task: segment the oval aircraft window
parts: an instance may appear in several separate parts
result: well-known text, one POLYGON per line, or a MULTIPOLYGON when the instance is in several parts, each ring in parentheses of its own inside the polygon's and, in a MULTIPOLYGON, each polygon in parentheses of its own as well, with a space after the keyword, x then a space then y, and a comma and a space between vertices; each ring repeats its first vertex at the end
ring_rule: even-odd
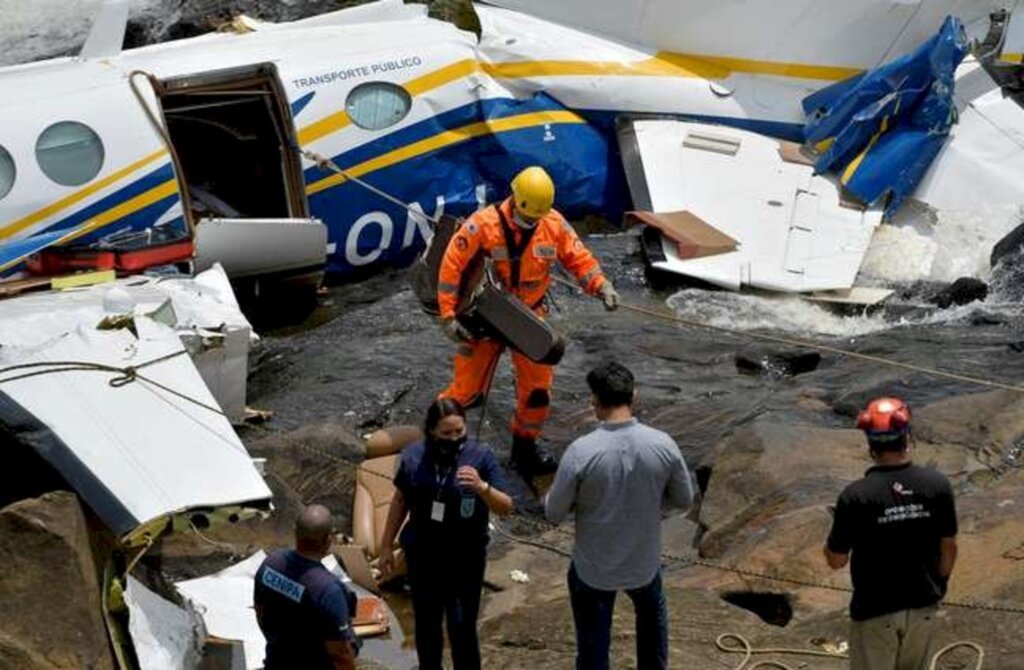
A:
POLYGON ((13 159, 8 151, 2 146, 0 146, 0 199, 2 199, 12 190, 16 177, 16 168, 13 159))
POLYGON ((43 172, 53 181, 64 186, 78 186, 90 181, 99 173, 104 161, 104 149, 102 141, 92 129, 81 123, 73 121, 63 121, 51 125, 42 132, 37 141, 35 150, 38 163, 43 172))
POLYGON ((381 130, 398 123, 406 117, 411 107, 411 95, 401 86, 386 82, 368 82, 357 86, 349 92, 346 102, 346 111, 353 122, 361 128, 369 130, 381 130))

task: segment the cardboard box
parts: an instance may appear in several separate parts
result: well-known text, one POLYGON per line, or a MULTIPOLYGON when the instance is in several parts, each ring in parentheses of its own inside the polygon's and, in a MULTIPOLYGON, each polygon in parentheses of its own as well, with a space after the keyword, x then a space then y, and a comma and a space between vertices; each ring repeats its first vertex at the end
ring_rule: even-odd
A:
POLYGON ((627 225, 644 224, 656 228, 666 237, 675 242, 679 258, 690 259, 716 255, 735 251, 739 245, 737 241, 712 226, 699 217, 687 211, 660 213, 637 211, 627 212, 627 225))

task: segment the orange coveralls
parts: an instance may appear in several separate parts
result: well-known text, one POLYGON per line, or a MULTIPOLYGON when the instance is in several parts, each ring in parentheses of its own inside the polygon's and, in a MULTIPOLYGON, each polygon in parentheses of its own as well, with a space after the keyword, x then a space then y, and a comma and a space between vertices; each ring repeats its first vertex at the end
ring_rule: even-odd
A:
MULTIPOLYGON (((538 221, 525 248, 519 254, 507 244, 507 235, 511 237, 516 248, 523 244, 525 234, 513 220, 511 198, 498 205, 481 209, 468 218, 452 238, 443 257, 439 276, 438 302, 442 319, 454 317, 462 274, 476 255, 481 253, 491 258, 500 283, 542 318, 547 314, 543 299, 550 285, 550 267, 557 260, 574 276, 588 293, 595 295, 606 280, 598 263, 560 213, 552 210, 538 221), (519 280, 513 278, 513 266, 518 256, 519 280), (498 212, 499 206, 504 216, 504 224, 498 212)), ((549 413, 554 367, 535 363, 517 351, 512 351, 512 360, 516 376, 517 406, 512 423, 513 435, 536 440, 549 413)), ((468 407, 480 401, 504 347, 492 339, 483 339, 459 345, 454 358, 454 381, 439 395, 453 398, 468 407)))

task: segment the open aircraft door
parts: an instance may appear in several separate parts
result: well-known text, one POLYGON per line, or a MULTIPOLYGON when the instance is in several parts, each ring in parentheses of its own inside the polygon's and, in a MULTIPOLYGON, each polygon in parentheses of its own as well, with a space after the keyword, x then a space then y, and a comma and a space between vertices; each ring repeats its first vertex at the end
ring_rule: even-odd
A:
POLYGON ((308 204, 292 114, 275 66, 268 63, 164 79, 158 83, 155 90, 174 158, 186 219, 194 230, 196 270, 203 270, 218 261, 233 280, 267 276, 293 283, 318 285, 326 263, 327 229, 320 220, 310 217, 308 204))

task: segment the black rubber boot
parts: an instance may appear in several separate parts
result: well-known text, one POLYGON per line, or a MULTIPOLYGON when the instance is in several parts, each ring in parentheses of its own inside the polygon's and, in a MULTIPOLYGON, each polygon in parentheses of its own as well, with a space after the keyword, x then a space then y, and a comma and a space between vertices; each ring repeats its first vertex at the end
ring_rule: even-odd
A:
POLYGON ((552 474, 557 470, 558 463, 554 457, 546 450, 539 447, 535 440, 519 436, 513 436, 511 452, 511 463, 522 478, 528 481, 534 478, 552 474))

